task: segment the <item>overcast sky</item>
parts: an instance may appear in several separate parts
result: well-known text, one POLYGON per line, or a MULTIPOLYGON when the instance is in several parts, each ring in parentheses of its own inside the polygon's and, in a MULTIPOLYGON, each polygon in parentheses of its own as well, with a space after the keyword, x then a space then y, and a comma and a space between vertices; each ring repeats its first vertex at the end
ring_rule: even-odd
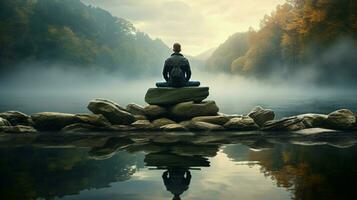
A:
POLYGON ((148 33, 153 38, 161 38, 169 47, 176 41, 182 44, 183 53, 191 55, 196 55, 211 48, 215 47, 225 41, 228 37, 236 32, 247 31, 249 27, 258 28, 260 20, 264 15, 272 12, 278 4, 282 4, 286 0, 82 0, 83 2, 98 6, 109 11, 115 16, 124 18, 132 22, 138 30, 148 33))

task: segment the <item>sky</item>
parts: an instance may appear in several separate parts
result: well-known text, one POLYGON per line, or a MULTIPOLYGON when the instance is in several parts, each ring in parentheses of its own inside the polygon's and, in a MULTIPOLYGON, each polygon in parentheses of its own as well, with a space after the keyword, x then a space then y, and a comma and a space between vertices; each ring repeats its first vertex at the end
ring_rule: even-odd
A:
POLYGON ((275 9, 277 5, 285 2, 285 0, 81 0, 85 3, 100 7, 112 13, 112 15, 126 19, 132 22, 138 30, 148 33, 154 39, 159 38, 171 47, 174 42, 181 43, 183 53, 194 56, 218 46, 222 43, 231 35, 237 32, 242 32, 246 31, 251 27, 257 29, 261 20, 265 14, 269 14, 275 9))

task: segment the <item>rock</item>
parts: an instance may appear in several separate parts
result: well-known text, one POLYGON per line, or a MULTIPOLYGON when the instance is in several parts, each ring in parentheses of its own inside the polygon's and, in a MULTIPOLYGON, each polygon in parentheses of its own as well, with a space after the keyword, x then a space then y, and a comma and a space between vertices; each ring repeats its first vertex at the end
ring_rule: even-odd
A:
POLYGON ((232 114, 218 113, 219 116, 222 116, 227 118, 230 119, 238 117, 242 117, 244 115, 232 114))
POLYGON ((255 122, 257 124, 260 126, 263 126, 265 122, 272 120, 275 118, 275 112, 269 109, 263 109, 262 107, 258 106, 256 106, 253 110, 249 112, 248 116, 252 118, 255 122))
POLYGON ((11 126, 11 123, 7 120, 1 117, 0 118, 0 127, 7 126, 11 126))
POLYGON ((146 116, 142 115, 134 115, 135 120, 145 120, 148 118, 146 116))
POLYGON ((158 129, 163 126, 166 125, 171 124, 175 124, 176 122, 167 118, 160 118, 152 121, 152 125, 154 129, 158 129))
POLYGON ((145 112, 143 107, 137 104, 133 103, 129 104, 128 104, 126 108, 127 111, 134 115, 145 115, 145 112))
POLYGON ((156 105, 149 105, 144 108, 145 114, 147 116, 151 118, 157 118, 163 116, 167 113, 167 109, 163 107, 156 105))
POLYGON ((75 116, 79 118, 80 122, 83 123, 90 124, 96 126, 108 127, 112 125, 111 124, 103 115, 99 114, 76 114, 75 116))
POLYGON ((145 96, 145 100, 148 104, 153 105, 171 105, 183 102, 193 101, 196 102, 200 102, 208 97, 209 93, 209 88, 207 87, 185 87, 181 88, 150 88, 147 92, 145 96))
POLYGON ((80 123, 74 123, 76 124, 71 124, 65 127, 61 130, 61 132, 70 133, 85 133, 89 132, 102 131, 104 130, 103 127, 98 127, 90 124, 80 123))
POLYGON ((255 130, 259 129, 259 127, 251 117, 247 116, 241 116, 243 117, 238 117, 230 119, 225 125, 224 123, 224 127, 228 129, 235 130, 248 131, 255 130))
POLYGON ((124 131, 124 132, 127 131, 133 131, 138 130, 138 128, 128 125, 112 125, 110 128, 111 131, 121 131, 119 132, 124 131))
POLYGON ((229 121, 230 119, 229 117, 221 115, 218 115, 214 116, 201 116, 192 118, 192 121, 197 122, 205 122, 213 124, 223 125, 229 121))
POLYGON ((9 133, 37 133, 37 130, 30 126, 18 125, 14 126, 0 126, 0 132, 9 133))
POLYGON ((223 126, 215 124, 199 121, 182 121, 184 122, 179 123, 186 128, 186 129, 196 131, 219 131, 224 130, 223 126))
POLYGON ((139 120, 135 122, 130 125, 132 126, 139 129, 144 129, 148 130, 152 128, 152 125, 150 121, 148 120, 139 120))
POLYGON ((169 114, 176 118, 183 119, 188 119, 199 116, 208 116, 217 115, 217 113, 219 109, 215 103, 214 101, 207 101, 199 103, 195 103, 193 101, 187 102, 180 103, 172 107, 169 114))
POLYGON ((304 122, 304 118, 295 116, 291 116, 293 117, 289 117, 283 118, 279 120, 275 120, 267 121, 263 126, 261 129, 261 130, 268 131, 295 131, 299 130, 304 129, 306 128, 304 122))
POLYGON ((121 125, 119 124, 127 125, 132 123, 135 121, 135 117, 130 113, 126 111, 127 110, 123 108, 117 104, 111 101, 107 100, 100 99, 97 99, 90 101, 89 105, 86 107, 95 114, 101 114, 109 120, 112 124, 116 124, 121 125))
POLYGON ((49 131, 60 130, 66 126, 71 125, 69 124, 79 123, 81 122, 79 118, 74 114, 63 113, 51 112, 41 112, 43 113, 38 113, 31 116, 32 119, 34 123, 34 127, 39 130, 47 130, 49 131))
POLYGON ((162 130, 165 131, 187 131, 187 129, 183 126, 180 124, 169 124, 165 125, 159 128, 162 130))
POLYGON ((354 114, 350 110, 346 109, 340 109, 342 110, 338 110, 329 114, 326 121, 327 124, 325 125, 329 128, 336 129, 352 129, 354 126, 356 122, 356 118, 354 114))
POLYGON ((312 135, 329 134, 334 133, 338 133, 338 131, 329 129, 319 128, 309 128, 305 129, 292 132, 300 135, 308 136, 312 135))
POLYGON ((321 114, 307 113, 309 114, 302 114, 297 116, 297 117, 302 119, 304 124, 305 128, 320 128, 325 126, 327 118, 327 115, 321 114))
POLYGON ((32 124, 32 122, 31 117, 23 113, 16 111, 9 111, 1 113, 0 112, 0 117, 7 120, 13 125, 20 125, 31 126, 32 124))

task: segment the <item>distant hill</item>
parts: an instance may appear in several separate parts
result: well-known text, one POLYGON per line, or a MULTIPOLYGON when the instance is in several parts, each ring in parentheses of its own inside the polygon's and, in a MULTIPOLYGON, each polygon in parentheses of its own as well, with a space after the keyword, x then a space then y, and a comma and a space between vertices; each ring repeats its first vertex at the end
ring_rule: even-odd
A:
POLYGON ((210 57, 211 57, 212 53, 218 48, 215 47, 213 48, 211 48, 193 57, 197 58, 196 59, 205 61, 206 60, 210 57))
POLYGON ((170 53, 168 48, 160 39, 153 40, 147 34, 137 31, 133 25, 128 21, 124 19, 115 17, 108 12, 100 8, 85 5, 79 0, 0 0, 0 70, 13 70, 20 65, 27 65, 31 63, 41 63, 46 66, 61 63, 63 67, 77 67, 81 69, 91 69, 128 74, 139 74, 156 73, 161 71, 163 59, 170 53))
POLYGON ((347 0, 307 0, 303 1, 299 0, 290 0, 284 4, 277 7, 275 11, 270 15, 266 15, 261 22, 261 28, 258 30, 250 30, 245 33, 238 33, 232 36, 220 46, 217 49, 208 60, 205 66, 207 69, 235 74, 269 80, 275 78, 280 78, 285 80, 290 77, 299 76, 324 84, 345 83, 352 82, 357 84, 357 55, 357 12, 357 1, 347 0))

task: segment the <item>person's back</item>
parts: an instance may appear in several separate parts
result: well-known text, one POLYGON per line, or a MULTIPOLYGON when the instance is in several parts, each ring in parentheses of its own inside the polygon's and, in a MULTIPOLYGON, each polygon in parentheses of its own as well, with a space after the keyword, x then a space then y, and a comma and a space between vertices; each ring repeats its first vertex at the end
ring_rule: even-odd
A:
POLYGON ((191 77, 191 71, 189 61, 180 53, 181 49, 181 45, 177 43, 173 44, 173 49, 174 53, 165 61, 163 72, 163 76, 166 81, 165 83, 161 82, 157 83, 157 87, 177 87, 194 86, 198 86, 201 84, 197 81, 189 81, 191 77))

